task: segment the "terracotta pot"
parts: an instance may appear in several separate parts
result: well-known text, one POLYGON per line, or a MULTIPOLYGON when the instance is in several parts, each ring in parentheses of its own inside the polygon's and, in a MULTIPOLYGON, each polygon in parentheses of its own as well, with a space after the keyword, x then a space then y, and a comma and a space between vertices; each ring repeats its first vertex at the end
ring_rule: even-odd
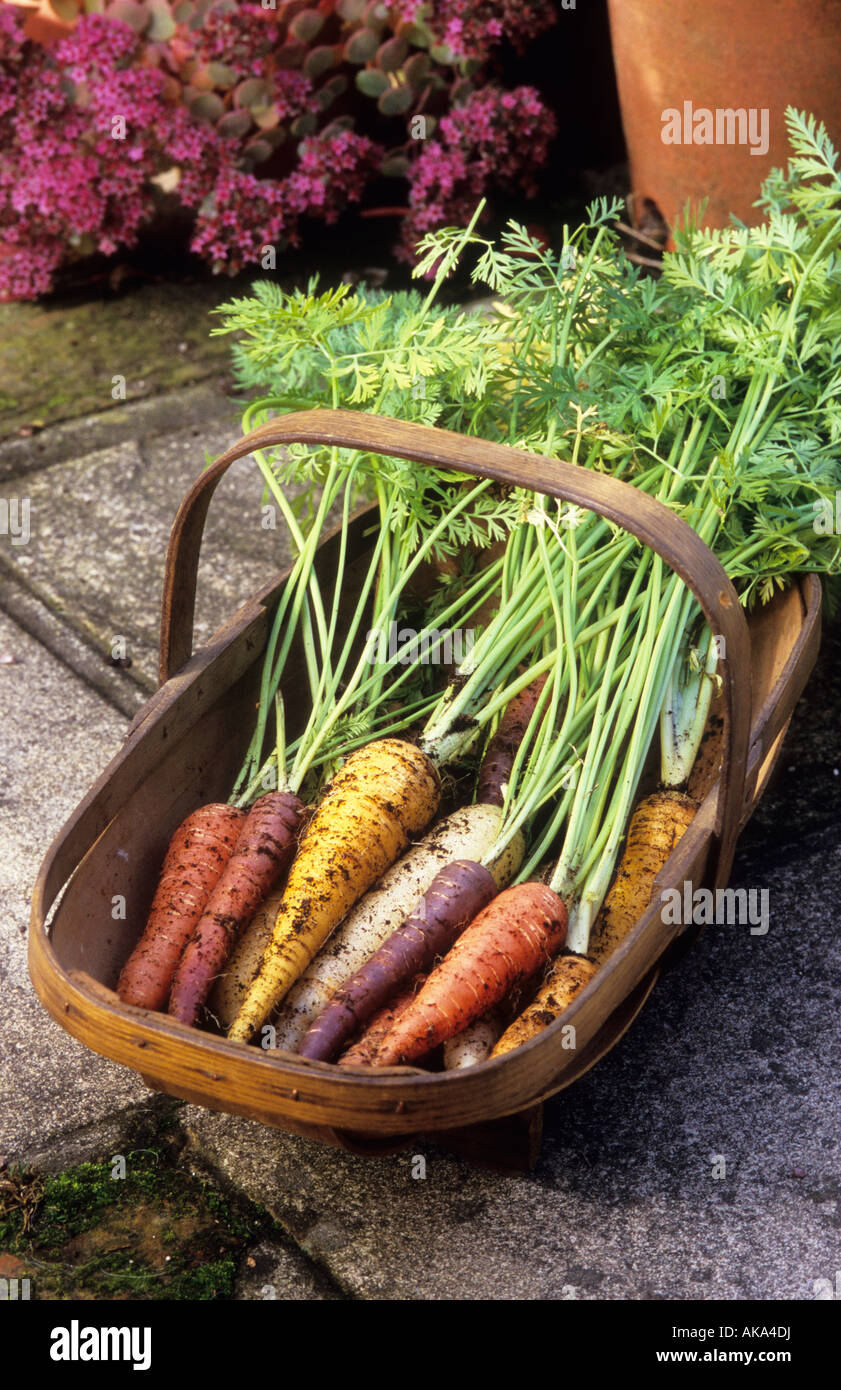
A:
POLYGON ((29 12, 23 27, 23 34, 28 38, 46 46, 64 37, 72 31, 81 8, 80 0, 13 0, 13 8, 29 12))
POLYGON ((841 144, 841 0, 717 0, 712 4, 683 0, 655 4, 650 0, 608 0, 620 105, 630 161, 633 198, 632 217, 641 222, 646 198, 654 203, 670 227, 679 219, 688 201, 695 206, 708 199, 703 221, 710 226, 728 225, 731 212, 750 225, 761 220, 761 212, 753 206, 764 178, 773 167, 785 166, 789 154, 784 114, 789 104, 823 119, 835 145, 841 144), (745 111, 745 122, 719 117, 717 131, 715 112, 745 111), (682 143, 666 143, 677 135, 682 143))

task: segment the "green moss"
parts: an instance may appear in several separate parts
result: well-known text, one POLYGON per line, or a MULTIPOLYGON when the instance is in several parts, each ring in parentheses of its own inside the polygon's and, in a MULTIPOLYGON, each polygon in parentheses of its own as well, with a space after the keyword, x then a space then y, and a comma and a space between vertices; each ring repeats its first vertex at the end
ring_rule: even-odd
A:
MULTIPOLYGON (((239 281, 192 282, 147 283, 131 286, 118 295, 97 296, 88 301, 51 299, 38 304, 14 303, 0 304, 0 380, 5 388, 0 395, 0 438, 15 434, 22 427, 43 427, 59 421, 108 410, 120 403, 111 395, 114 375, 124 376, 129 401, 197 382, 227 370, 230 347, 226 339, 209 337, 209 311, 232 293, 239 281)), ((254 276, 242 279, 243 292, 254 276)))
POLYGON ((69 1238, 90 1228, 104 1209, 114 1204, 116 1197, 110 1166, 87 1163, 57 1175, 51 1175, 46 1179, 44 1196, 37 1220, 37 1227, 40 1244, 48 1246, 61 1245, 69 1238))
POLYGON ((171 1155, 149 1149, 125 1153, 125 1178, 113 1175, 121 1170, 112 1158, 99 1163, 86 1163, 40 1179, 36 1174, 4 1172, 0 1193, 0 1249, 23 1260, 36 1298, 226 1299, 232 1297, 239 1253, 258 1237, 277 1235, 277 1225, 265 1210, 244 1201, 232 1201, 206 1181, 180 1168, 171 1155))
POLYGON ((175 1276, 166 1294, 167 1298, 197 1301, 205 1301, 215 1299, 229 1299, 233 1296, 236 1271, 236 1262, 230 1258, 225 1258, 193 1270, 187 1270, 175 1276))

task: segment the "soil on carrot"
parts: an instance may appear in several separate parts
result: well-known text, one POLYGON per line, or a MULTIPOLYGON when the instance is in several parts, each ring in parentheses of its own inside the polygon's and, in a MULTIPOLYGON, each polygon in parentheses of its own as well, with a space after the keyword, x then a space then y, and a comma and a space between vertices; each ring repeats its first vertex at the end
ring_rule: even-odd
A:
POLYGON ((0 1276, 30 1279, 30 1298, 46 1300, 225 1300, 233 1297, 236 1272, 242 1252, 257 1240, 279 1234, 275 1222, 263 1209, 243 1201, 232 1202, 202 1179, 177 1168, 171 1155, 153 1150, 135 1150, 99 1163, 85 1163, 53 1175, 0 1169, 0 1276))

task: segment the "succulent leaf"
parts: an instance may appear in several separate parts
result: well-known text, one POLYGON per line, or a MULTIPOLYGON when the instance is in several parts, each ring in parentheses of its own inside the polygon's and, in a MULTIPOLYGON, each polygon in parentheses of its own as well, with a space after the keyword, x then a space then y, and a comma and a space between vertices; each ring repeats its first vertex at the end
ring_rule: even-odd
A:
POLYGON ((369 97, 379 97, 389 89, 390 85, 387 74, 376 68, 364 68, 356 74, 355 84, 359 91, 369 97))

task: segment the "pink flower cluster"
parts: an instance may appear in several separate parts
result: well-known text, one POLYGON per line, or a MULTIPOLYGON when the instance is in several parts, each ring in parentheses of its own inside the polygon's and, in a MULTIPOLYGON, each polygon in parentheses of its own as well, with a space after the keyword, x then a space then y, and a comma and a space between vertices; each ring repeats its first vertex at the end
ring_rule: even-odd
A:
MULTIPOLYGON (((93 252, 109 255, 134 244, 157 208, 157 180, 174 177, 177 200, 196 215, 192 248, 218 270, 234 273, 263 259, 265 246, 298 245, 302 217, 333 223, 348 204, 359 200, 378 172, 385 148, 342 122, 327 124, 316 81, 274 57, 286 36, 285 17, 250 0, 236 7, 209 5, 197 31, 181 24, 170 43, 151 43, 110 13, 82 15, 69 35, 46 47, 23 37, 20 12, 0 3, 0 299, 34 297, 50 289, 63 262, 93 252), (298 141, 286 139, 257 176, 248 146, 255 137, 254 123, 244 134, 236 122, 202 119, 191 82, 196 67, 216 63, 233 69, 239 82, 257 76, 267 85, 274 109, 269 116, 287 125, 306 113, 324 127, 298 141)), ((428 229, 470 217, 479 198, 493 185, 530 189, 535 171, 543 161, 555 123, 531 87, 508 92, 484 86, 441 117, 432 141, 409 142, 409 209, 398 254, 411 261, 414 244, 428 229)), ((457 52, 482 59, 503 33, 511 39, 539 32, 553 6, 546 0, 437 0, 426 23, 457 52)), ((413 0, 389 7, 393 26, 418 8, 413 0)), ((236 109, 237 94, 222 74, 225 113, 236 109)), ((364 114, 366 99, 353 95, 364 114)))
POLYGON ((127 66, 137 49, 137 40, 129 26, 92 14, 47 54, 34 45, 24 44, 5 22, 0 31, 0 273, 0 298, 32 297, 47 290, 68 249, 113 253, 119 245, 133 242, 149 210, 148 179, 158 168, 147 132, 161 121, 163 76, 152 68, 127 66), (14 82, 14 103, 7 101, 8 82, 14 82))
POLYGON ((218 61, 233 69, 241 77, 262 76, 266 56, 277 40, 276 11, 270 7, 264 8, 258 3, 239 3, 236 8, 217 10, 212 9, 204 16, 201 26, 196 32, 197 52, 203 62, 218 61))
POLYGON ((358 200, 367 181, 380 161, 382 151, 373 142, 346 129, 308 137, 302 142, 299 166, 283 181, 263 180, 230 166, 222 168, 210 197, 199 213, 192 248, 213 262, 214 269, 233 272, 262 260, 269 246, 278 251, 288 244, 299 245, 298 219, 302 216, 320 217, 328 223, 334 222, 348 202, 358 200))
POLYGON ((518 51, 556 21, 556 8, 551 0, 434 0, 426 22, 441 43, 446 44, 456 57, 485 59, 501 38, 506 37, 518 51))
POLYGON ((425 141, 410 173, 409 214, 404 221, 399 257, 408 261, 414 260, 414 246, 426 232, 445 224, 459 225, 468 222, 481 198, 493 184, 509 190, 519 186, 528 196, 535 191, 535 173, 546 161, 549 144, 557 128, 554 116, 543 105, 535 89, 523 86, 507 92, 490 87, 474 92, 466 102, 441 119, 434 139, 425 141))
MULTIPOLYGON (((258 260, 263 245, 296 242, 298 217, 311 214, 332 222, 347 202, 359 198, 383 151, 366 138, 342 129, 303 140, 297 166, 282 182, 259 178, 239 167, 240 143, 222 138, 214 127, 168 99, 166 76, 158 67, 142 65, 140 40, 126 24, 99 14, 82 18, 72 33, 48 51, 22 40, 17 22, 5 8, 0 11, 0 298, 29 298, 48 291, 66 255, 97 251, 108 255, 134 243, 154 208, 152 178, 176 164, 180 170, 178 197, 185 206, 199 210, 191 248, 211 261, 215 269, 233 273, 258 260)), ((305 109, 311 85, 299 71, 279 71, 273 78, 284 116, 295 116, 305 109)), ((204 36, 208 53, 226 52, 219 31, 204 36)), ((223 14, 230 27, 242 17, 223 14)))

